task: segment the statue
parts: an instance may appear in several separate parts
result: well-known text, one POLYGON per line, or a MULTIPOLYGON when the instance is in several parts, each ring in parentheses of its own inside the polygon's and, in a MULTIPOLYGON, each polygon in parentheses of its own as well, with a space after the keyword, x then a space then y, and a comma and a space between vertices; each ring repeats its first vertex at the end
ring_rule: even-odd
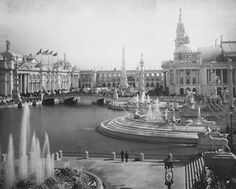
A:
POLYGON ((227 89, 223 91, 223 102, 226 102, 224 103, 229 102, 230 97, 229 90, 227 89))
POLYGON ((228 151, 229 153, 230 151, 230 149, 228 145, 228 141, 227 139, 223 137, 223 135, 219 133, 221 135, 216 136, 218 137, 213 137, 211 134, 211 132, 206 132, 205 136, 209 137, 212 147, 212 149, 210 150, 214 151, 212 150, 217 150, 217 146, 220 147, 218 146, 222 147, 222 148, 225 152, 225 147, 228 151))
POLYGON ((6 42, 6 51, 8 52, 10 49, 10 41, 8 39, 6 42))

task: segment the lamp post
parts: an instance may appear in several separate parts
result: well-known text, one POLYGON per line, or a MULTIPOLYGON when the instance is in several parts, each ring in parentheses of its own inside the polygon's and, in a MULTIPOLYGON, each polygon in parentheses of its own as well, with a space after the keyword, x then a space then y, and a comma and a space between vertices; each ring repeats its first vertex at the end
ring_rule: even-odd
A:
POLYGON ((168 156, 164 161, 165 169, 165 185, 167 185, 167 188, 170 189, 171 189, 171 185, 174 183, 173 178, 173 161, 174 163, 173 158, 173 156, 170 152, 168 156))

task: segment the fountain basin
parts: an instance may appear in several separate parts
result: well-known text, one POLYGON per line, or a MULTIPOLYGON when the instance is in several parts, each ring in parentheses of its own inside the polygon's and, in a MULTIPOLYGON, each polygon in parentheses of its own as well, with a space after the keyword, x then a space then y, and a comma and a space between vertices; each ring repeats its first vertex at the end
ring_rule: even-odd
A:
POLYGON ((180 145, 196 145, 198 141, 198 133, 205 133, 206 129, 201 126, 176 126, 169 124, 165 124, 160 122, 150 121, 146 121, 142 119, 135 119, 130 116, 124 116, 126 117, 121 117, 104 121, 99 125, 98 130, 101 134, 112 137, 127 140, 138 141, 143 142, 154 143, 158 143, 162 142, 167 143, 172 143, 180 145))

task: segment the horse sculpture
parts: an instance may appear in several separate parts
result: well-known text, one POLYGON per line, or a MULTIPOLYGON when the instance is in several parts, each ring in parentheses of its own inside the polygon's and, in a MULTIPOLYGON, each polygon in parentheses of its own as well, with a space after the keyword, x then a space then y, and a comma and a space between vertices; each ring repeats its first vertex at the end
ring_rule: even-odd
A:
POLYGON ((217 150, 217 146, 220 147, 218 146, 222 147, 222 148, 225 152, 225 147, 229 153, 230 151, 230 149, 228 145, 228 140, 226 138, 222 137, 222 133, 221 135, 217 135, 220 137, 215 137, 211 136, 211 133, 209 132, 208 131, 205 135, 209 137, 212 147, 212 149, 210 150, 214 151, 212 150, 217 150))

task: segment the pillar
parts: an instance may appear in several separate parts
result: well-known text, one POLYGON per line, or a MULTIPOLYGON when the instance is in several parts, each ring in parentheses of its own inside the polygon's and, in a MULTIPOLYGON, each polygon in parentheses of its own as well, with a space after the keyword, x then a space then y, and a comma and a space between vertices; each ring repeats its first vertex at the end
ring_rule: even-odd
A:
POLYGON ((20 93, 23 93, 23 83, 22 74, 20 74, 20 93))
POLYGON ((114 152, 112 152, 113 158, 112 156, 113 160, 116 160, 116 153, 114 152))
POLYGON ((144 161, 144 153, 141 152, 140 155, 140 160, 143 161, 144 161))
POLYGON ((220 78, 220 83, 223 84, 223 69, 221 69, 220 73, 221 71, 220 78))
POLYGON ((63 157, 63 153, 62 150, 59 150, 59 154, 58 152, 59 156, 59 160, 60 159, 63 157))
POLYGON ((24 74, 24 94, 26 94, 27 84, 27 74, 24 74))
POLYGON ((228 78, 229 86, 228 84, 229 87, 230 103, 232 106, 233 100, 233 80, 231 79, 233 79, 232 75, 233 71, 232 65, 230 65, 229 68, 228 74, 228 78))
POLYGON ((85 155, 84 158, 87 159, 89 158, 89 154, 88 151, 85 151, 85 155))
POLYGON ((26 91, 28 94, 29 90, 29 73, 27 73, 26 77, 27 75, 26 87, 26 91))
POLYGON ((186 85, 186 69, 184 69, 184 85, 186 85))
POLYGON ((166 84, 167 81, 166 76, 166 72, 164 72, 163 81, 163 90, 166 91, 166 90, 167 82, 166 84))

